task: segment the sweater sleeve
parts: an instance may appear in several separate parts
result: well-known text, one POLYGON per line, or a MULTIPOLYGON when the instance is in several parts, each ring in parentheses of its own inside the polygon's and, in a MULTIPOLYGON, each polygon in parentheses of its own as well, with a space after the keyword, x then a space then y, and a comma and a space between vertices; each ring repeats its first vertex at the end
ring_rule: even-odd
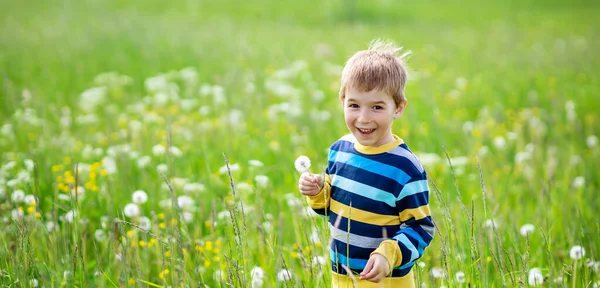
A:
POLYGON ((309 205, 317 214, 322 215, 326 215, 326 211, 329 207, 330 200, 331 184, 331 179, 329 175, 325 174, 324 179, 324 185, 320 192, 313 196, 307 196, 307 198, 309 205))
POLYGON ((429 205, 429 191, 426 174, 424 172, 411 178, 403 187, 396 201, 401 224, 399 231, 393 235, 392 239, 383 241, 377 249, 372 254, 381 254, 387 259, 390 266, 390 270, 394 268, 410 268, 423 254, 425 249, 430 243, 434 236, 434 225, 431 216, 429 205))

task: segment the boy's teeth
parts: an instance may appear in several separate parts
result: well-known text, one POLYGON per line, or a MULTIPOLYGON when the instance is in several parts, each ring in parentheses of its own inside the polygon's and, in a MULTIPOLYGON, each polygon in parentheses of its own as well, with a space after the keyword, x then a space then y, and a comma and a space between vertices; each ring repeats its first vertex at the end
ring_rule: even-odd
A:
POLYGON ((366 133, 373 131, 375 129, 361 129, 359 128, 360 131, 366 133))

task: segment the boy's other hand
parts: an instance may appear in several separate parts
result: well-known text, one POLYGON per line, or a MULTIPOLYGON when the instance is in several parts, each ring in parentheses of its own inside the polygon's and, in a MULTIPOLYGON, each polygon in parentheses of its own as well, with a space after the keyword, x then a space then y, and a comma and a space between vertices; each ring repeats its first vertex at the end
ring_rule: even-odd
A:
POLYGON ((323 178, 319 175, 308 172, 301 173, 299 180, 299 189, 302 194, 308 196, 313 196, 318 194, 323 187, 323 178))
POLYGON ((360 274, 360 280, 366 280, 377 283, 381 281, 388 275, 390 271, 389 264, 387 260, 383 255, 379 254, 373 254, 369 259, 364 269, 360 274))

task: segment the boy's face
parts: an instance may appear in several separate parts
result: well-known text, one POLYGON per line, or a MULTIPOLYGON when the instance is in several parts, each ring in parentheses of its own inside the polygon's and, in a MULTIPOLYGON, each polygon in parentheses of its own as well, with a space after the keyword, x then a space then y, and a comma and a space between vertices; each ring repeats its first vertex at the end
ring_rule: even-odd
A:
POLYGON ((393 121, 400 116, 406 105, 406 100, 398 107, 395 103, 391 96, 384 92, 377 90, 373 90, 366 92, 361 92, 350 88, 346 91, 344 99, 340 99, 343 103, 345 119, 346 124, 350 131, 361 145, 375 147, 377 147, 394 141, 391 129, 393 121))

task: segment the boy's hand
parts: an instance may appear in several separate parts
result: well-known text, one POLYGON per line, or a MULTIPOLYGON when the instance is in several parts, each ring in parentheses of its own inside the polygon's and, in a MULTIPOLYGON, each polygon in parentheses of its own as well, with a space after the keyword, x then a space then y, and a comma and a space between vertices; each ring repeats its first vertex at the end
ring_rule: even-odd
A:
POLYGON ((321 176, 316 174, 313 174, 309 172, 305 172, 300 175, 299 181, 299 189, 302 195, 311 196, 317 195, 323 187, 323 180, 321 176))
POLYGON ((366 280, 377 283, 383 280, 390 272, 389 264, 387 260, 383 255, 379 254, 373 254, 369 259, 364 269, 360 274, 360 280, 366 280))

